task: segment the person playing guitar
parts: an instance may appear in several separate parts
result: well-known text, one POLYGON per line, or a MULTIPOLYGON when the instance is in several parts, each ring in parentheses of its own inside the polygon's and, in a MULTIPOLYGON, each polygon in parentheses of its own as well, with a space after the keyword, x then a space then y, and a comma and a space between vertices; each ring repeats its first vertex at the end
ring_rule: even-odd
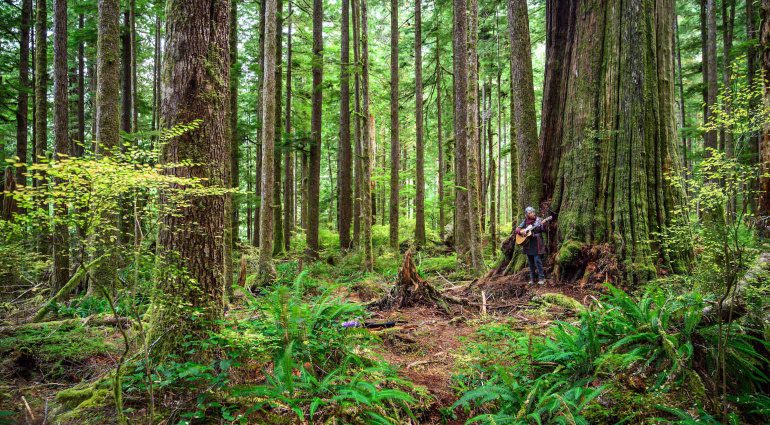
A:
POLYGON ((537 216, 535 209, 529 205, 525 210, 525 219, 516 227, 515 232, 517 236, 517 244, 521 244, 524 252, 528 260, 530 278, 529 283, 534 285, 536 273, 538 277, 538 284, 544 285, 546 282, 541 256, 545 254, 545 248, 542 239, 543 224, 551 218, 543 220, 537 216))

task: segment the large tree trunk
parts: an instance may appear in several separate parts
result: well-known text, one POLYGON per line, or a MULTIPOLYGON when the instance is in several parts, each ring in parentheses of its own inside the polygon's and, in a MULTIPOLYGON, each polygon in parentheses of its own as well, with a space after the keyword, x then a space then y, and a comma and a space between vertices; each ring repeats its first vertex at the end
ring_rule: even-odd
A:
POLYGON ((308 191, 308 212, 307 247, 306 256, 311 260, 319 258, 319 228, 320 202, 319 198, 320 184, 322 114, 323 50, 323 0, 313 0, 313 41, 312 90, 311 133, 308 191))
POLYGON ((415 96, 416 158, 416 185, 415 208, 416 219, 415 230, 415 242, 418 247, 424 246, 426 241, 425 230, 425 187, 424 164, 423 121, 423 93, 422 70, 422 46, 421 23, 421 0, 415 0, 415 96))
POLYGON ((390 22, 390 142, 390 194, 389 217, 389 240, 391 248, 398 250, 399 204, 399 190, 401 182, 399 178, 400 168, 399 118, 398 104, 399 88, 399 64, 398 53, 399 35, 398 12, 398 0, 390 0, 390 7, 391 11, 390 22))
MULTIPOLYGON (((56 159, 64 159, 69 153, 69 118, 67 50, 67 0, 54 0, 54 130, 56 159)), ((65 203, 54 200, 54 213, 56 218, 52 241, 53 245, 53 288, 55 292, 62 287, 69 279, 69 241, 68 228, 66 223, 67 207, 65 203)), ((54 184, 61 184, 58 180, 54 184)))
MULTIPOLYGON (((230 101, 229 97, 230 69, 229 46, 230 0, 211 0, 204 2, 193 0, 168 2, 166 10, 167 30, 163 74, 162 122, 165 128, 201 119, 200 127, 169 140, 162 150, 161 161, 167 164, 182 164, 186 161, 196 165, 177 165, 167 171, 173 175, 205 179, 207 185, 225 187, 229 185, 228 167, 229 121, 230 101)), ((216 327, 223 314, 224 278, 223 274, 226 201, 224 195, 209 195, 195 199, 189 204, 176 211, 162 215, 159 236, 159 255, 165 263, 158 281, 159 289, 153 303, 152 320, 148 340, 156 344, 154 351, 159 354, 173 353, 185 359, 190 356, 182 344, 185 336, 202 337, 216 327), (200 314, 197 320, 189 320, 192 308, 200 314), (186 270, 181 275, 170 270, 186 270)), ((196 353, 201 358, 208 353, 196 353)))
POLYGON ((346 250, 351 249, 350 229, 352 214, 351 157, 350 124, 350 102, 349 63, 350 59, 349 50, 349 0, 342 0, 341 11, 341 38, 340 103, 340 122, 338 156, 338 222, 341 249, 346 250))
POLYGON ((467 29, 467 4, 465 0, 453 0, 454 11, 453 32, 453 66, 454 88, 454 124, 455 170, 455 210, 454 243, 457 254, 458 266, 465 268, 472 264, 468 260, 470 248, 468 237, 470 222, 469 212, 468 179, 467 167, 468 159, 467 151, 468 143, 467 123, 468 119, 468 97, 467 88, 468 84, 467 29))
POLYGON ((30 28, 32 9, 32 0, 22 0, 20 39, 19 74, 19 86, 18 103, 16 113, 16 153, 22 166, 16 168, 16 176, 15 181, 18 186, 26 186, 26 166, 28 159, 28 115, 29 111, 28 104, 30 84, 29 79, 30 32, 30 28))
POLYGON ((541 157, 538 146, 538 141, 530 43, 528 11, 526 0, 508 0, 509 37, 511 52, 510 70, 513 83, 513 91, 510 98, 512 103, 513 117, 513 126, 515 130, 515 142, 517 146, 518 170, 517 180, 518 186, 518 206, 522 211, 527 205, 539 209, 542 194, 541 157))
POLYGON ((273 197, 275 181, 274 162, 276 136, 275 131, 276 109, 275 100, 276 80, 277 42, 277 0, 264 0, 265 6, 265 31, 264 44, 262 98, 262 122, 261 183, 261 206, 259 210, 259 278, 259 284, 266 284, 272 282, 275 277, 275 270, 272 258, 274 247, 274 210, 271 205, 273 197))
MULTIPOLYGON (((284 166, 283 199, 284 207, 283 234, 284 249, 288 252, 290 248, 292 232, 294 228, 294 144, 285 146, 284 166)), ((288 139, 291 139, 291 122, 292 72, 292 21, 290 20, 288 24, 287 43, 286 97, 285 116, 285 134, 288 139)), ((292 15, 292 4, 289 0, 288 11, 288 18, 291 19, 292 15)))
MULTIPOLYGON (((551 208, 558 213, 558 244, 557 265, 562 272, 573 266, 583 244, 612 243, 628 282, 639 282, 655 276, 657 258, 666 256, 658 248, 655 234, 668 224, 681 194, 666 181, 666 173, 679 173, 674 119, 673 0, 634 2, 597 1, 585 2, 558 2, 560 7, 569 7, 572 13, 557 14, 549 5, 548 17, 556 20, 549 27, 547 47, 564 51, 568 57, 556 63, 565 68, 547 73, 546 87, 562 88, 565 93, 548 93, 547 99, 564 99, 563 114, 555 118, 553 105, 544 104, 543 133, 561 137, 543 140, 544 157, 558 154, 556 178, 543 198, 552 199, 551 208), (559 29, 570 28, 562 46, 555 46, 552 40, 562 35, 559 29)), ((677 258, 665 258, 667 268, 678 267, 677 258)))
POLYGON ((362 92, 362 113, 364 121, 362 129, 362 191, 361 202, 362 224, 362 240, 364 256, 363 265, 364 270, 373 271, 372 234, 372 226, 371 195, 372 191, 371 178, 371 161, 372 151, 373 127, 368 124, 374 120, 370 115, 370 108, 368 46, 368 27, 367 4, 366 0, 360 0, 361 26, 361 70, 362 76, 361 80, 362 92))

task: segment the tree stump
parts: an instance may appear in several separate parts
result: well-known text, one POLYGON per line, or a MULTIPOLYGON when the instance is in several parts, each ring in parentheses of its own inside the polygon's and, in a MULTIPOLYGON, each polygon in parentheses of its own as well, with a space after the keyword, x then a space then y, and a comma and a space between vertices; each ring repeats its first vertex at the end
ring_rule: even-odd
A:
POLYGON ((448 313, 450 312, 449 304, 464 304, 461 300, 446 296, 441 293, 426 281, 419 276, 412 258, 412 251, 408 250, 405 254, 403 264, 399 270, 396 283, 387 295, 370 305, 370 307, 382 310, 420 306, 437 307, 448 313))

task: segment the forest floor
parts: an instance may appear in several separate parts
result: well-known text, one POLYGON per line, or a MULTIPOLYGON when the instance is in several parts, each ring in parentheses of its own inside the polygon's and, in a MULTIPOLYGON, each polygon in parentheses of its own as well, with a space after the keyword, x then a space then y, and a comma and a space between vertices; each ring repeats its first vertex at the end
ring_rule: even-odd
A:
MULTIPOLYGON (((451 407, 458 398, 458 391, 453 384, 453 377, 458 371, 458 364, 464 361, 466 344, 474 340, 481 324, 503 323, 515 330, 541 334, 553 321, 574 317, 580 307, 576 303, 586 305, 597 292, 595 289, 585 288, 566 283, 550 281, 545 285, 529 285, 524 272, 515 275, 496 277, 454 284, 439 274, 434 277, 423 276, 435 287, 445 294, 471 301, 471 305, 454 309, 449 314, 439 308, 422 306, 373 312, 372 320, 376 322, 396 322, 396 326, 372 332, 380 337, 382 344, 378 351, 386 361, 398 367, 401 375, 415 384, 425 387, 433 400, 427 412, 419 418, 422 423, 464 424, 467 419, 460 411, 450 412, 451 407)), ((359 294, 351 293, 349 299, 360 301, 359 294)))

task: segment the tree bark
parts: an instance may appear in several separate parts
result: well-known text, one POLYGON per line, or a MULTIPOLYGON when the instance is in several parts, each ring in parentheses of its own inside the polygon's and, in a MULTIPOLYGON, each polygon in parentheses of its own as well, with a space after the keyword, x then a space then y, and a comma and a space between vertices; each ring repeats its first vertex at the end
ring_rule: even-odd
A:
POLYGON ((131 131, 135 134, 138 130, 138 93, 137 62, 138 49, 139 45, 137 40, 136 21, 136 0, 129 0, 129 22, 130 26, 129 30, 131 71, 131 102, 132 124, 131 131))
MULTIPOLYGON (((731 93, 732 75, 732 50, 735 16, 735 0, 722 0, 722 4, 723 58, 723 90, 731 93)), ((734 156, 733 135, 729 130, 721 130, 722 144, 724 150, 728 157, 732 158, 734 156)), ((732 116, 732 106, 729 101, 724 104, 724 113, 728 116, 732 116)))
POLYGON ((399 120, 398 102, 399 90, 399 62, 398 53, 399 35, 398 12, 398 0, 390 0, 391 13, 390 20, 390 162, 390 194, 389 217, 389 242, 392 249, 398 250, 399 204, 399 190, 401 182, 399 178, 400 166, 399 120))
POLYGON ((509 37, 511 52, 511 78, 514 83, 511 98, 513 114, 513 126, 515 130, 515 142, 517 146, 518 170, 517 180, 518 186, 518 207, 522 210, 529 205, 538 210, 542 196, 541 154, 539 153, 531 57, 528 11, 526 0, 508 0, 509 37))
POLYGON ((121 54, 122 52, 121 62, 121 131, 129 134, 132 130, 132 91, 131 46, 130 21, 130 12, 127 10, 123 12, 123 24, 121 38, 121 54))
POLYGON ((415 96, 416 158, 416 183, 415 210, 416 219, 415 230, 415 241, 418 248, 424 246, 426 241, 425 228, 425 187, 424 164, 423 121, 423 93, 422 70, 422 46, 421 23, 421 0, 415 0, 415 96))
MULTIPOLYGON (((716 104, 717 94, 717 68, 716 64, 717 60, 716 37, 716 21, 715 0, 705 0, 705 17, 706 43, 705 60, 706 64, 705 68, 704 81, 706 89, 706 96, 704 122, 708 124, 711 119, 713 106, 716 104)), ((708 149, 718 149, 717 134, 716 130, 713 130, 705 132, 704 147, 707 157, 709 154, 708 149)))
MULTIPOLYGON (((85 82, 85 42, 81 39, 78 44, 78 59, 77 80, 77 130, 76 141, 70 145, 70 155, 77 157, 82 157, 84 153, 85 143, 85 95, 86 91, 85 82)), ((80 13, 78 19, 78 29, 83 32, 85 25, 85 21, 84 14, 80 13)))
MULTIPOLYGON (((294 148, 293 144, 287 144, 285 148, 284 163, 283 201, 284 205, 283 232, 284 249, 288 252, 290 249, 292 232, 294 229, 294 148)), ((285 134, 287 139, 291 140, 291 122, 292 72, 292 4, 289 0, 287 16, 289 20, 287 38, 286 104, 285 109, 285 134)))
POLYGON ((259 61, 257 75, 258 82, 257 87, 256 102, 257 106, 256 117, 256 135, 257 139, 256 143, 255 168, 256 172, 255 179, 255 191, 258 198, 255 203, 254 221, 253 230, 253 245, 257 246, 261 246, 261 207, 266 204, 265 200, 262 196, 262 165, 263 139, 262 141, 264 123, 263 118, 264 97, 265 71, 264 67, 265 51, 266 9, 266 2, 269 0, 260 0, 260 7, 259 34, 257 61, 259 61))
MULTIPOLYGON (((47 52, 48 48, 47 37, 47 7, 46 0, 37 0, 35 15, 35 35, 34 67, 35 77, 34 134, 34 149, 33 162, 38 163, 46 156, 47 144, 47 121, 48 103, 47 99, 48 81, 48 73, 47 52)), ((48 244, 44 235, 40 238, 40 252, 47 253, 48 244)), ((42 180, 36 180, 32 182, 37 186, 42 180)))
POLYGON ((283 22, 283 0, 277 0, 276 29, 276 60, 275 79, 276 83, 275 98, 275 135, 276 145, 273 158, 274 164, 274 181, 272 203, 272 207, 274 210, 274 236, 273 255, 279 255, 283 250, 283 218, 281 200, 281 195, 282 175, 281 171, 282 159, 282 153, 284 149, 283 128, 283 124, 280 118, 282 113, 282 44, 283 22))
POLYGON ((454 243, 457 254, 458 266, 465 268, 469 265, 468 257, 470 248, 467 237, 470 227, 468 192, 467 156, 468 136, 467 130, 468 114, 467 106, 468 100, 467 87, 468 83, 467 30, 467 5, 465 0, 453 0, 454 11, 453 30, 453 68, 454 90, 454 124, 455 170, 455 212, 454 243))
MULTIPOLYGON (((759 198, 757 207, 757 211, 760 216, 766 216, 770 215, 770 177, 767 176, 770 172, 770 126, 766 126, 762 134, 758 150, 761 175, 759 185, 759 198)), ((761 64, 764 74, 764 107, 770 107, 770 0, 762 0, 761 6, 762 10, 760 35, 761 47, 761 64)))
POLYGON ((18 104, 16 114, 16 154, 22 166, 16 168, 16 176, 15 181, 18 186, 26 186, 26 166, 28 159, 28 117, 29 111, 28 102, 30 89, 29 74, 30 38, 30 28, 32 9, 32 0, 23 0, 21 13, 20 44, 19 69, 19 83, 18 104))
POLYGON ((362 198, 361 202, 362 220, 362 240, 364 256, 363 265, 365 271, 373 271, 372 234, 371 193, 371 163, 373 128, 369 123, 374 121, 370 113, 369 75, 368 48, 368 27, 367 4, 366 0, 361 0, 361 57, 362 113, 364 120, 362 139, 362 198))
POLYGON ((341 40, 340 53, 341 57, 340 84, 340 122, 338 156, 338 224, 340 239, 340 249, 347 250, 351 248, 350 229, 352 214, 351 158, 350 121, 350 77, 349 64, 350 60, 349 49, 349 0, 342 0, 341 7, 341 40))
POLYGON ((311 260, 318 259, 319 249, 320 184, 322 113, 323 53, 323 0, 313 0, 313 51, 312 74, 312 99, 311 122, 311 139, 309 165, 308 198, 308 218, 307 241, 308 245, 306 253, 307 258, 311 260))
MULTIPOLYGON (((195 165, 177 165, 167 171, 173 175, 206 179, 206 185, 225 187, 229 185, 229 107, 230 61, 229 54, 230 0, 182 0, 168 3, 166 10, 166 52, 163 69, 162 121, 165 128, 201 119, 200 127, 168 140, 162 149, 161 162, 168 164, 178 164, 188 161, 195 165)), ((204 337, 209 331, 218 329, 217 321, 222 319, 224 280, 223 271, 226 200, 224 195, 208 195, 194 199, 189 205, 162 215, 158 238, 160 259, 175 270, 186 270, 182 276, 162 266, 158 281, 159 289, 154 300, 148 341, 157 341, 154 352, 160 354, 175 354, 182 358, 206 358, 209 354, 204 351, 190 355, 182 343, 185 336, 204 337), (201 314, 197 320, 190 320, 191 307, 201 314)))
POLYGON ((479 64, 477 51, 478 41, 478 0, 469 0, 467 16, 468 20, 467 37, 468 42, 467 54, 468 58, 467 67, 467 120, 465 121, 467 128, 466 150, 467 160, 465 164, 467 168, 467 183, 468 216, 469 262, 470 270, 474 273, 480 273, 483 266, 481 212, 482 208, 481 199, 481 182, 480 137, 479 126, 480 122, 479 111, 478 68, 479 64))
POLYGON ((361 79, 360 62, 361 60, 360 49, 361 38, 360 29, 361 22, 360 17, 360 8, 358 0, 352 0, 351 4, 353 23, 353 42, 355 67, 354 84, 355 97, 354 114, 354 169, 355 181, 353 207, 353 239, 352 243, 353 247, 357 247, 360 243, 361 231, 361 202, 364 182, 363 178, 362 147, 362 140, 361 117, 362 113, 361 102, 361 79))
POLYGON ((563 88, 564 93, 548 93, 547 99, 565 99, 562 118, 551 116, 553 105, 544 104, 543 134, 561 134, 560 138, 546 141, 549 146, 560 146, 556 179, 543 199, 552 199, 551 208, 558 213, 558 243, 560 247, 555 259, 560 270, 570 267, 583 244, 611 243, 621 263, 627 282, 641 282, 656 275, 657 258, 664 258, 664 267, 678 270, 689 253, 679 253, 669 256, 659 250, 655 233, 670 222, 681 195, 665 178, 667 173, 678 174, 680 166, 676 152, 673 49, 673 0, 626 2, 610 5, 598 0, 578 5, 578 1, 558 2, 574 12, 556 16, 548 31, 552 39, 560 35, 559 28, 571 28, 561 47, 547 42, 548 48, 567 52, 568 56, 561 66, 568 67, 547 74, 546 87, 563 88))
MULTIPOLYGON (((240 136, 238 130, 238 91, 240 79, 240 65, 238 61, 238 40, 237 35, 238 23, 237 0, 231 0, 231 6, 230 29, 230 61, 231 65, 230 86, 230 122, 231 144, 231 179, 233 188, 238 189, 240 185, 240 173, 239 169, 240 157, 240 136)), ((235 243, 239 240, 239 231, 240 227, 239 222, 240 198, 237 196, 232 196, 232 207, 231 223, 232 235, 232 242, 235 243)))
POLYGON ((261 177, 261 202, 259 226, 259 283, 263 285, 272 282, 275 278, 275 270, 272 258, 274 247, 274 210, 271 205, 273 197, 275 181, 274 160, 276 136, 275 132, 276 106, 275 102, 277 58, 277 0, 264 0, 265 6, 265 34, 264 41, 262 103, 262 128, 261 177))
POLYGON ((437 125, 437 144, 438 166, 438 183, 439 213, 439 234, 442 241, 445 239, 445 233, 446 221, 444 199, 444 171, 445 167, 443 135, 441 84, 442 78, 441 55, 441 47, 438 28, 438 14, 437 14, 436 47, 435 46, 436 56, 436 91, 437 125))
MULTIPOLYGON (((69 154, 69 118, 67 50, 67 0, 54 0, 54 131, 56 159, 60 160, 69 154)), ((57 290, 64 286, 69 279, 69 243, 68 226, 66 225, 67 207, 65 203, 54 200, 54 213, 56 218, 52 241, 53 245, 53 289, 57 290)), ((62 184, 57 178, 56 184, 62 184)))

